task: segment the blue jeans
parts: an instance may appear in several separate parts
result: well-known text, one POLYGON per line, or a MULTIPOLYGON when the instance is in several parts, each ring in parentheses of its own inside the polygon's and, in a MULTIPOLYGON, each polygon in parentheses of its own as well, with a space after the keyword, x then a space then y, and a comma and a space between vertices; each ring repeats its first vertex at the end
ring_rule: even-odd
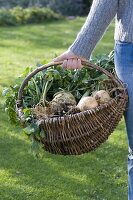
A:
POLYGON ((115 69, 118 77, 126 84, 128 92, 129 99, 126 110, 124 114, 128 139, 129 148, 128 163, 128 200, 133 200, 133 43, 131 43, 116 41, 115 48, 115 69))

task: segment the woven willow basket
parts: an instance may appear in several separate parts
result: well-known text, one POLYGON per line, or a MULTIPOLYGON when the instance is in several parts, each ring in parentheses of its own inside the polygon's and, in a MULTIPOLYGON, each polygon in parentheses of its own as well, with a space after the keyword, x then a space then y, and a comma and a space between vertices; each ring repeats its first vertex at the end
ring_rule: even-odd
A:
MULTIPOLYGON (((127 91, 123 83, 117 78, 112 75, 112 74, 96 65, 90 63, 86 61, 82 61, 82 65, 99 71, 108 76, 111 83, 108 87, 110 91, 114 89, 115 96, 109 102, 92 109, 82 112, 61 117, 57 117, 45 119, 42 119, 40 125, 47 134, 45 138, 41 138, 39 142, 43 144, 45 150, 50 152, 54 154, 71 155, 77 155, 91 151, 96 149, 101 144, 107 140, 109 136, 114 130, 122 117, 123 113, 125 109, 128 98, 127 91)), ((28 82, 34 75, 43 70, 49 67, 54 66, 61 65, 63 62, 52 62, 38 68, 26 77, 20 88, 18 95, 18 99, 16 103, 16 107, 18 116, 21 122, 23 114, 22 100, 23 98, 23 91, 28 82)))

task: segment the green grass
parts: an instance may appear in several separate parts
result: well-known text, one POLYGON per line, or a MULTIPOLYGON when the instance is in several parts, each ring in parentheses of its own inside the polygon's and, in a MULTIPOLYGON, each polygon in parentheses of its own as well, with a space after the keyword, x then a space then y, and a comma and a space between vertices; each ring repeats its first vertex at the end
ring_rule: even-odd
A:
MULTIPOLYGON (((24 135, 20 134, 20 130, 10 125, 4 112, 3 105, 4 100, 1 95, 0 100, 0 171, 0 199, 3 200, 127 200, 127 165, 126 167, 127 141, 125 131, 125 126, 123 120, 122 120, 114 133, 110 136, 109 140, 94 152, 78 156, 62 156, 52 155, 47 152, 44 152, 43 158, 35 159, 30 150, 30 142, 24 135)), ((35 25, 15 27, 5 27, 0 29, 0 92, 5 87, 10 85, 14 81, 15 77, 23 71, 26 66, 33 66, 37 63, 45 59, 49 61, 57 54, 59 54, 66 50, 73 41, 76 35, 80 29, 85 19, 83 18, 79 18, 73 21, 66 21, 54 22, 43 25, 35 25)), ((114 24, 112 23, 105 36, 99 43, 96 48, 93 55, 110 52, 113 48, 113 38, 114 24)))

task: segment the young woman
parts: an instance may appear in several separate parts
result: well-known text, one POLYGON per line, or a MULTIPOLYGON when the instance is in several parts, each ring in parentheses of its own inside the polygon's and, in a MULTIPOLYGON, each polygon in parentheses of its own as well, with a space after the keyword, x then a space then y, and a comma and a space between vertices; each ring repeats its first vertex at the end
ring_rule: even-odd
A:
POLYGON ((125 119, 127 131, 129 147, 128 164, 128 175, 129 181, 128 200, 133 200, 133 0, 93 0, 92 6, 86 21, 74 42, 73 43, 66 52, 54 59, 54 61, 63 61, 63 67, 69 69, 81 68, 81 59, 89 59, 92 52, 96 45, 103 35, 106 29, 114 17, 116 16, 116 22, 114 38, 115 40, 115 66, 116 72, 119 78, 127 85, 128 93, 129 97, 128 108, 125 113, 125 119))

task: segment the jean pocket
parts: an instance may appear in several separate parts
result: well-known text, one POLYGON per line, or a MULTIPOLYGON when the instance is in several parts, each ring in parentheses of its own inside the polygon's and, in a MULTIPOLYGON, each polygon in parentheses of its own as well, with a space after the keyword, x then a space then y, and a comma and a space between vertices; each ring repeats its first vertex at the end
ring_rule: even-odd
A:
POLYGON ((118 73, 133 74, 133 43, 128 43, 124 42, 116 41, 115 52, 114 50, 115 54, 115 66, 117 70, 118 71, 120 72, 118 73))

